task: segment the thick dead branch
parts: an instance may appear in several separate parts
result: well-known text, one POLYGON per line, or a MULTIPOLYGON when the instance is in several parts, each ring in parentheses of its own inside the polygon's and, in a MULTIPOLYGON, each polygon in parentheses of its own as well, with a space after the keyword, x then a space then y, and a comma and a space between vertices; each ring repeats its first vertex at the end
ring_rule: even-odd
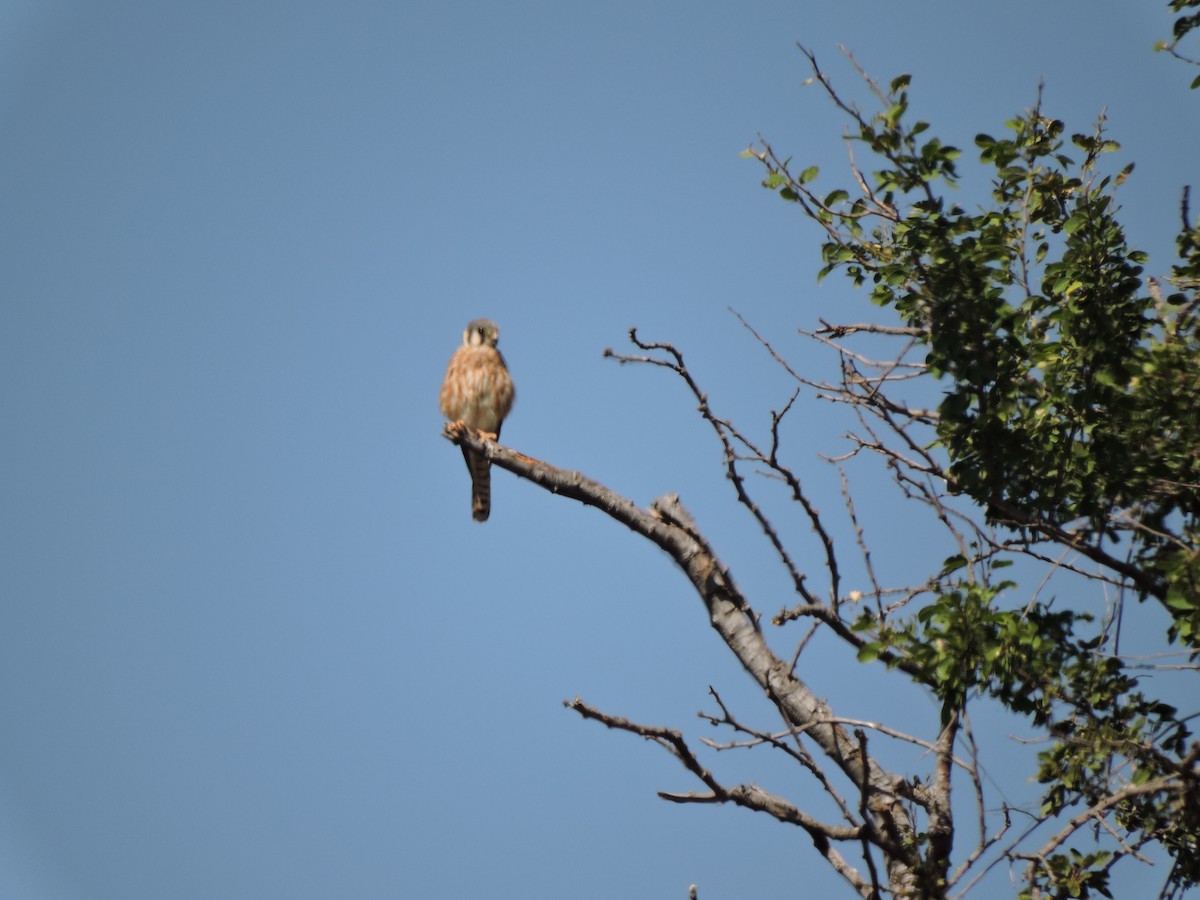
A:
POLYGON ((903 776, 886 771, 873 760, 864 758, 854 737, 832 719, 832 712, 767 644, 750 607, 724 565, 690 523, 692 519, 674 495, 659 498, 646 510, 579 472, 560 469, 492 441, 478 431, 450 422, 443 431, 448 440, 484 455, 493 464, 547 490, 598 509, 664 550, 685 573, 705 607, 711 624, 748 673, 772 698, 787 722, 804 731, 830 763, 838 768, 855 786, 870 793, 873 843, 886 853, 890 888, 901 892, 912 889, 917 879, 917 835, 904 801, 917 799, 903 776))

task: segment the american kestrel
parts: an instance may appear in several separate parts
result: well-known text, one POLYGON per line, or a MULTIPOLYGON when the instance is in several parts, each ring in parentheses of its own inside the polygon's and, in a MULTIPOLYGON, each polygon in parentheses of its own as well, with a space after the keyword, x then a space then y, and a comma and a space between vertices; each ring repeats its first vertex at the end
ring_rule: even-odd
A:
MULTIPOLYGON (((498 325, 488 319, 477 319, 469 324, 463 334, 463 343, 451 357, 440 392, 440 409, 451 422, 462 421, 467 425, 498 438, 503 420, 511 410, 515 397, 515 389, 502 355, 496 348, 499 335, 498 325)), ((472 514, 474 519, 481 522, 488 519, 490 511, 490 463, 486 458, 463 447, 463 454, 472 479, 472 514)))

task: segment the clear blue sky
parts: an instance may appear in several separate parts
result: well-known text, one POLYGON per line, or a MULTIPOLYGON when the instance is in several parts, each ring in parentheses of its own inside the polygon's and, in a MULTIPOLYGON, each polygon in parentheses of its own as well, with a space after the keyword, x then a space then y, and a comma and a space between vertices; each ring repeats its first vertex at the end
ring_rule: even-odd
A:
MULTIPOLYGON (((1150 49, 1170 28, 1164 2, 936 4, 857 3, 70 2, 8 0, 0 10, 0 898, 114 898, 682 897, 695 881, 703 899, 818 896, 837 885, 801 833, 733 809, 670 806, 653 792, 696 787, 660 749, 582 721, 559 704, 575 694, 614 713, 707 735, 694 716, 712 683, 750 720, 772 723, 667 559, 597 514, 496 472, 491 522, 473 523, 462 458, 440 435, 436 388, 468 319, 494 317, 520 395, 503 437, 520 451, 593 475, 640 503, 678 490, 756 602, 770 613, 786 603, 785 583, 722 479, 720 454, 680 387, 661 372, 622 368, 600 357, 632 327, 683 348, 722 412, 754 426, 788 397, 788 385, 726 311, 732 306, 801 362, 810 351, 793 333, 822 315, 862 320, 867 301, 834 279, 817 288, 817 233, 759 185, 760 169, 737 155, 760 134, 841 182, 843 122, 812 87, 796 40, 813 48, 851 92, 859 91, 834 46, 843 42, 881 79, 912 71, 914 110, 959 147, 1029 105, 1043 76, 1047 110, 1082 132, 1103 106, 1136 171, 1125 200, 1133 238, 1166 271, 1182 183, 1200 181, 1197 102, 1186 70, 1150 49)), ((847 716, 895 713, 878 673, 835 657, 803 674, 847 716)), ((814 454, 839 451, 837 422, 815 407, 793 444, 795 463, 826 508, 839 507, 836 474, 814 454)), ((749 754, 705 756, 724 779, 750 778, 803 802, 812 783, 749 754)), ((890 497, 864 498, 882 564, 902 562, 912 535, 890 497)), ((817 548, 797 523, 798 558, 816 570, 817 548)), ((914 731, 937 712, 917 703, 914 731)))

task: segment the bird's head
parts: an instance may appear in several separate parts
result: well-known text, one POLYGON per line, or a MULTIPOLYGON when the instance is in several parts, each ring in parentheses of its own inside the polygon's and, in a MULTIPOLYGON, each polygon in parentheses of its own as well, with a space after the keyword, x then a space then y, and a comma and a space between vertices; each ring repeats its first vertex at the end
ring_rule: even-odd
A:
POLYGON ((495 348, 498 342, 499 329, 496 323, 489 319, 478 319, 471 322, 464 332, 463 340, 465 346, 485 346, 495 348))

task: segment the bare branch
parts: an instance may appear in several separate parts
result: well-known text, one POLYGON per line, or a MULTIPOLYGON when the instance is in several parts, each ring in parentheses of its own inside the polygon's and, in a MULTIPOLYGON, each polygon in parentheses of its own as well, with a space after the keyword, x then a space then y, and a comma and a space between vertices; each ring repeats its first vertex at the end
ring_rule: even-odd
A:
POLYGON ((750 511, 791 577, 795 591, 811 602, 818 602, 805 585, 805 577, 795 565, 773 525, 747 491, 744 479, 738 468, 739 457, 731 440, 736 440, 751 450, 757 458, 764 459, 763 454, 730 423, 715 416, 708 402, 707 395, 702 391, 684 363, 682 353, 670 343, 644 342, 638 338, 636 329, 631 329, 629 335, 631 342, 641 349, 648 351, 661 351, 671 356, 671 361, 653 357, 634 357, 617 354, 608 348, 603 355, 623 363, 649 363, 670 369, 680 376, 696 399, 701 416, 710 424, 723 447, 727 477, 734 486, 738 501, 750 511))
MULTIPOLYGON (((860 824, 841 795, 829 780, 825 773, 803 746, 799 730, 790 723, 785 723, 788 727, 788 731, 778 735, 762 732, 752 729, 738 721, 730 712, 715 690, 710 686, 708 690, 723 712, 720 718, 701 712, 697 714, 714 725, 726 725, 741 733, 753 736, 758 744, 769 744, 786 753, 814 776, 838 807, 846 821, 855 826, 860 824), (782 739, 784 735, 790 736, 792 743, 787 745, 782 739)), ((706 743, 716 749, 721 749, 713 743, 705 739, 706 743)))
POLYGON ((849 489, 849 484, 844 467, 838 467, 845 506, 855 533, 855 538, 865 570, 872 587, 872 593, 876 600, 878 616, 882 619, 883 615, 882 596, 882 591, 874 569, 870 551, 865 541, 863 529, 858 519, 852 496, 849 489))
POLYGON ((1032 854, 1011 854, 1012 858, 1030 860, 1031 875, 1035 866, 1045 867, 1049 856, 1069 839, 1081 827, 1091 820, 1101 820, 1108 810, 1135 796, 1165 792, 1179 792, 1183 786, 1182 781, 1174 776, 1150 780, 1142 784, 1127 784, 1122 788, 1107 795, 1095 804, 1075 815, 1038 850, 1032 854))
MULTIPOLYGON (((833 542, 820 517, 819 511, 810 501, 803 490, 799 479, 791 469, 784 466, 779 462, 779 440, 778 429, 779 423, 798 395, 794 394, 784 410, 773 416, 771 451, 765 457, 759 451, 758 458, 784 479, 791 490, 793 498, 801 504, 824 548, 827 568, 830 574, 830 600, 836 607, 840 586, 840 574, 833 542)), ((738 312, 732 311, 740 322, 766 350, 778 364, 799 381, 803 381, 783 358, 738 312)))
POLYGON ((815 847, 862 897, 879 896, 877 892, 832 844, 836 841, 859 841, 869 829, 863 826, 841 826, 820 822, 780 797, 763 790, 755 785, 740 785, 729 788, 722 786, 698 760, 679 732, 673 729, 638 724, 622 717, 605 713, 576 698, 563 704, 588 719, 597 720, 608 727, 633 733, 664 747, 709 789, 707 793, 683 793, 659 791, 659 798, 678 803, 731 803, 754 811, 763 812, 782 822, 798 826, 808 833, 815 847))
MULTIPOLYGON (((875 892, 880 893, 879 877, 871 850, 871 846, 865 833, 862 838, 862 854, 867 865, 875 892)), ((872 798, 869 792, 865 787, 860 791, 859 806, 859 812, 864 821, 870 821, 869 806, 872 798)), ((869 759, 866 732, 860 728, 854 731, 858 744, 860 754, 864 760, 869 759)))
POLYGON ((688 529, 676 523, 692 519, 674 496, 661 497, 647 511, 580 473, 562 470, 496 443, 482 433, 458 423, 447 423, 443 434, 454 443, 484 455, 493 464, 547 490, 593 506, 663 549, 685 573, 705 607, 711 624, 751 677, 772 695, 784 719, 805 730, 822 752, 855 786, 870 785, 876 833, 896 837, 882 844, 888 858, 889 882, 894 888, 915 884, 916 832, 903 801, 911 792, 904 777, 886 771, 873 760, 863 759, 851 735, 841 726, 827 721, 832 715, 825 703, 773 653, 757 626, 756 617, 727 570, 709 546, 688 529))
MULTIPOLYGON (((832 324, 824 319, 819 319, 823 327, 812 333, 816 336, 830 335, 835 338, 839 338, 858 333, 866 333, 895 336, 921 337, 927 333, 924 329, 912 326, 891 326, 873 323, 839 324, 832 324)), ((921 368, 928 368, 922 364, 921 368)))

